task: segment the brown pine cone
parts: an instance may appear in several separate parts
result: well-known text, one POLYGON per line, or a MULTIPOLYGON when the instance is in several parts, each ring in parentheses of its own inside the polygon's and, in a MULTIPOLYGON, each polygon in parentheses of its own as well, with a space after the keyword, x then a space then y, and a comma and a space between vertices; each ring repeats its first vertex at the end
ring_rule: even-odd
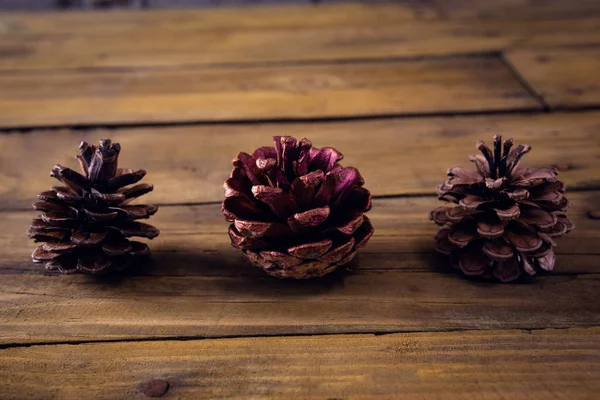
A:
POLYGON ((322 276, 351 261, 355 255, 357 248, 365 244, 373 233, 372 225, 364 213, 371 209, 371 196, 369 191, 363 187, 364 181, 356 168, 341 167, 338 163, 344 156, 333 148, 315 149, 309 140, 277 136, 273 138, 275 147, 261 147, 251 155, 241 152, 233 161, 234 168, 229 179, 224 182, 225 199, 222 206, 223 213, 228 221, 233 222, 228 231, 233 246, 242 250, 247 259, 271 275, 281 278, 293 278, 302 279, 322 276))
POLYGON ((41 211, 41 215, 34 219, 28 232, 29 237, 41 243, 32 254, 33 261, 37 263, 45 263, 47 269, 56 270, 65 274, 79 272, 95 274, 125 267, 132 258, 149 254, 149 249, 146 244, 126 239, 133 236, 139 236, 152 239, 160 233, 155 227, 134 220, 147 218, 157 212, 157 205, 127 205, 130 201, 152 190, 153 186, 149 184, 140 184, 130 187, 125 187, 140 181, 147 172, 143 170, 134 171, 116 167, 121 145, 102 139, 98 147, 82 142, 79 147, 80 153, 77 157, 84 175, 56 164, 50 175, 66 186, 58 186, 39 194, 39 201, 33 205, 34 209, 41 211))
POLYGON ((532 276, 539 270, 552 271, 555 263, 554 240, 573 229, 573 225, 568 219, 566 213, 568 201, 564 196, 565 185, 557 179, 557 169, 553 167, 535 169, 518 167, 520 159, 532 149, 527 145, 519 145, 513 148, 513 138, 501 143, 501 136, 494 136, 494 152, 480 140, 476 146, 484 155, 471 155, 470 160, 476 165, 477 171, 455 167, 448 170, 449 179, 437 188, 439 199, 459 205, 452 207, 438 207, 430 213, 430 219, 443 227, 436 236, 436 250, 440 253, 451 256, 454 265, 467 275, 494 276, 504 283, 517 279, 522 271, 532 276))

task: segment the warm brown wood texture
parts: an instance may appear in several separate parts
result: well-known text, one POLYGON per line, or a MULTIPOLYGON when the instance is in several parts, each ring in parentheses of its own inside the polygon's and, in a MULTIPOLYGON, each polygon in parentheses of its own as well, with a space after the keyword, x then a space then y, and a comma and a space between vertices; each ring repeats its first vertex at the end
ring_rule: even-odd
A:
POLYGON ((575 2, 565 13, 565 6, 538 12, 539 7, 529 7, 501 18, 476 18, 470 15, 451 18, 437 7, 412 8, 406 3, 396 3, 377 6, 351 4, 313 8, 305 6, 278 7, 252 11, 243 9, 203 10, 129 12, 116 17, 111 13, 31 16, 27 15, 2 15, 0 20, 3 27, 0 63, 1 70, 27 70, 102 67, 176 66, 189 64, 260 63, 285 61, 348 60, 363 58, 409 57, 461 53, 487 53, 517 46, 543 46, 599 43, 600 15, 593 7, 583 7, 575 2))
POLYGON ((507 58, 523 77, 536 91, 551 108, 567 108, 581 106, 600 106, 600 47, 585 47, 583 48, 526 49, 509 52, 507 58))
POLYGON ((351 266, 353 273, 340 273, 319 281, 303 282, 283 282, 263 275, 261 271, 247 265, 239 253, 230 247, 219 205, 163 207, 152 221, 163 233, 151 243, 154 252, 152 267, 127 278, 102 280, 79 276, 47 276, 27 261, 32 245, 22 233, 33 213, 19 212, 1 213, 5 224, 0 240, 6 251, 0 260, 0 300, 5 306, 0 312, 0 343, 17 343, 195 336, 217 337, 234 335, 313 334, 367 332, 432 331, 455 329, 525 328, 592 326, 600 323, 600 287, 597 243, 600 239, 599 223, 585 217, 585 212, 600 201, 599 192, 571 194, 573 219, 578 229, 559 242, 559 263, 553 276, 538 278, 534 284, 500 285, 473 282, 445 273, 444 264, 431 255, 432 239, 437 227, 428 220, 428 211, 439 204, 434 197, 377 200, 369 214, 377 231, 370 243, 351 266))
POLYGON ((600 1, 434 0, 377 3, 275 6, 201 10, 0 15, 0 398, 141 399, 165 390, 164 398, 217 399, 445 399, 458 400, 545 399, 593 400, 600 391, 600 221, 588 217, 588 211, 600 211, 600 91, 597 86, 600 37, 600 1), (345 154, 344 164, 358 167, 375 197, 369 215, 377 232, 349 266, 316 281, 280 281, 249 265, 231 244, 220 208, 222 185, 236 153, 269 144, 274 134, 310 138, 317 147, 334 146, 345 154), (428 218, 428 211, 440 204, 433 193, 450 166, 467 165, 478 139, 489 141, 496 132, 534 147, 522 163, 527 166, 556 165, 568 187, 569 215, 577 229, 558 241, 558 260, 553 273, 507 285, 468 279, 451 272, 448 260, 433 254, 433 237, 438 228, 428 218), (150 264, 110 277, 58 276, 29 261, 34 245, 25 235, 36 194, 56 183, 48 174, 54 163, 76 168, 73 157, 81 140, 95 143, 102 138, 112 138, 123 146, 120 166, 148 169, 145 181, 156 186, 144 201, 162 205, 152 221, 162 232, 151 244, 150 264))
POLYGON ((469 166, 468 155, 476 153, 475 144, 480 138, 490 143, 493 133, 500 133, 534 147, 524 160, 527 165, 539 167, 553 162, 564 167, 559 176, 571 189, 600 188, 600 161, 598 157, 600 113, 586 112, 573 114, 480 116, 476 117, 401 119, 338 122, 219 125, 167 128, 122 129, 115 131, 74 131, 18 133, 0 135, 0 149, 4 168, 0 168, 0 209, 29 208, 38 192, 54 185, 56 181, 47 175, 55 163, 78 169, 74 156, 81 139, 95 144, 100 139, 109 137, 120 142, 123 148, 120 165, 135 168, 145 168, 150 172, 144 180, 155 185, 155 191, 147 196, 148 201, 164 204, 221 201, 223 197, 222 184, 231 170, 231 159, 240 151, 250 152, 260 146, 271 144, 271 136, 285 134, 310 138, 316 146, 332 146, 342 150, 345 156, 344 165, 357 165, 374 195, 433 194, 437 185, 445 178, 447 168, 457 165, 469 166))
POLYGON ((156 122, 207 121, 339 117, 420 113, 480 111, 527 108, 540 109, 539 103, 528 94, 499 59, 470 57, 447 60, 363 62, 309 66, 200 69, 196 68, 96 71, 64 71, 40 74, 4 73, 0 78, 0 126, 27 126, 156 122))
POLYGON ((498 51, 521 45, 538 46, 581 44, 597 44, 600 27, 598 12, 582 9, 576 22, 566 14, 563 18, 560 13, 536 15, 535 9, 522 13, 515 13, 504 19, 449 19, 442 13, 426 8, 424 13, 416 12, 404 3, 378 6, 343 5, 314 8, 296 6, 264 9, 260 11, 230 10, 193 10, 161 12, 128 13, 116 18, 113 14, 82 14, 35 17, 27 15, 2 15, 4 55, 0 59, 0 70, 36 70, 50 68, 125 67, 208 64, 359 59, 367 57, 401 57, 498 51))
POLYGON ((158 379, 169 383, 165 398, 248 399, 398 399, 456 399, 591 400, 600 390, 600 329, 577 329, 533 331, 499 331, 373 335, 351 335, 290 338, 250 338, 210 340, 39 346, 0 350, 0 378, 3 382, 3 399, 67 398, 121 399, 141 398, 146 383, 158 379))

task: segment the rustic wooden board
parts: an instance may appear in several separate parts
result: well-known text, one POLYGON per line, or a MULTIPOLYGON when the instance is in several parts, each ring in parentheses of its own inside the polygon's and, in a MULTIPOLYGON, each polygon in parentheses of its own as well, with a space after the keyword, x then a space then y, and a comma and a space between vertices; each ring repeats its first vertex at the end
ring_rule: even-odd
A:
MULTIPOLYGON (((353 60, 365 58, 414 57, 463 53, 488 53, 521 46, 550 46, 592 44, 600 44, 600 17, 596 11, 582 7, 577 18, 569 14, 541 13, 538 17, 536 7, 502 18, 484 19, 478 18, 452 19, 435 7, 420 7, 415 9, 406 4, 388 4, 376 7, 355 5, 268 7, 256 10, 237 9, 130 12, 117 16, 113 13, 32 16, 28 15, 0 15, 0 70, 30 70, 76 68, 168 66, 310 61, 353 60)), ((572 10, 579 6, 573 3, 572 10)))
POLYGON ((492 116, 311 123, 278 124, 215 125, 172 128, 123 129, 112 131, 75 131, 18 133, 0 135, 0 209, 28 208, 39 192, 53 186, 56 181, 47 175, 55 163, 78 168, 73 156, 81 139, 94 143, 109 136, 122 144, 121 166, 144 168, 150 171, 144 181, 155 184, 155 191, 147 196, 148 200, 159 204, 190 203, 223 200, 222 184, 231 171, 231 159, 240 151, 252 152, 257 147, 270 144, 272 135, 291 135, 310 138, 316 146, 334 146, 345 154, 344 164, 357 166, 365 178, 367 187, 376 195, 434 193, 436 186, 444 180, 447 168, 458 165, 469 166, 468 155, 476 152, 475 143, 479 138, 490 142, 493 134, 498 132, 534 147, 524 159, 524 165, 541 167, 553 162, 571 168, 560 173, 560 179, 567 183, 570 189, 600 187, 600 161, 598 157, 600 113, 590 113, 492 116))
POLYGON ((246 264, 241 255, 229 246, 225 223, 219 214, 219 205, 163 207, 153 221, 163 233, 150 244, 155 253, 150 268, 123 278, 98 279, 84 276, 49 276, 27 264, 32 245, 20 234, 32 213, 2 212, 5 223, 0 242, 5 251, 0 262, 0 343, 113 340, 185 336, 194 337, 218 337, 236 335, 256 335, 423 331, 458 329, 527 328, 591 326, 600 324, 600 287, 597 243, 600 239, 597 221, 588 220, 583 216, 585 208, 598 203, 600 192, 572 193, 572 213, 577 229, 559 242, 559 260, 555 275, 539 278, 531 283, 504 285, 470 281, 446 272, 445 261, 432 257, 432 237, 436 228, 428 219, 426 212, 438 203, 431 197, 376 200, 371 215, 376 232, 370 243, 351 265, 352 273, 337 273, 322 280, 308 281, 279 281, 246 264))
POLYGON ((0 15, 0 128, 29 126, 218 121, 189 127, 123 128, 107 131, 3 132, 0 136, 0 373, 2 398, 144 398, 144 384, 157 377, 170 383, 166 397, 242 399, 480 399, 593 399, 600 390, 600 222, 584 215, 600 205, 599 111, 451 117, 364 120, 348 122, 220 123, 235 120, 298 119, 541 109, 508 69, 512 66, 553 108, 597 106, 598 51, 585 45, 600 45, 600 2, 484 0, 470 6, 466 0, 410 2, 381 6, 273 7, 238 10, 100 13, 91 17, 78 13, 55 16, 0 15), (359 167, 376 196, 410 195, 376 199, 370 214, 377 233, 349 267, 316 281, 279 281, 246 264, 239 252, 231 248, 220 208, 221 186, 236 152, 267 144, 274 134, 309 136, 317 146, 334 145, 346 154, 345 164, 359 167), (498 132, 534 146, 525 163, 533 167, 555 162, 569 187, 570 215, 578 228, 559 242, 556 272, 507 286, 466 279, 449 272, 447 261, 432 254, 432 237, 437 228, 426 216, 439 203, 431 194, 449 166, 466 164, 476 140, 498 132), (24 210, 39 191, 53 184, 47 173, 56 162, 71 166, 78 141, 112 136, 124 146, 122 165, 148 169, 157 190, 146 198, 163 205, 153 221, 163 232, 153 242, 150 264, 117 277, 55 276, 28 261, 33 245, 23 234, 34 212, 24 210), (495 52, 508 50, 508 58, 500 60, 495 52))
MULTIPOLYGON (((149 10, 145 12, 96 13, 92 16, 82 12, 34 14, 11 14, 2 16, 2 21, 11 21, 4 33, 15 35, 41 34, 62 35, 77 32, 83 34, 104 34, 112 32, 124 34, 130 34, 150 24, 161 30, 182 30, 205 31, 237 28, 242 29, 262 29, 269 28, 286 29, 336 27, 341 26, 389 25, 399 22, 421 22, 448 19, 469 23, 479 19, 528 20, 554 20, 562 18, 577 19, 594 15, 600 10, 598 3, 593 0, 579 0, 575 2, 565 2, 561 0, 544 0, 543 6, 527 0, 481 0, 475 3, 465 0, 435 0, 427 2, 403 0, 392 3, 346 2, 342 4, 328 4, 323 1, 319 5, 296 4, 274 5, 257 7, 215 8, 194 12, 190 10, 149 10)), ((175 5, 185 3, 191 4, 207 2, 212 0, 174 0, 169 3, 175 5)), ((150 0, 148 4, 152 7, 160 0, 150 0)), ((50 0, 30 0, 41 2, 50 0)))
MULTIPOLYGON (((332 6, 328 5, 293 5, 256 7, 216 8, 197 10, 150 10, 142 12, 119 11, 119 13, 97 12, 93 16, 83 12, 33 14, 15 13, 1 16, 3 21, 11 21, 6 32, 15 35, 36 35, 47 34, 60 36, 76 31, 82 34, 100 35, 113 32, 128 35, 135 33, 151 24, 159 30, 192 31, 198 32, 238 28, 243 29, 256 29, 275 28, 279 29, 318 28, 337 26, 353 26, 371 24, 377 21, 387 24, 399 21, 410 21, 422 19, 424 15, 415 15, 413 7, 409 4, 398 3, 392 5, 376 6, 352 3, 332 6)), ((431 19, 436 18, 434 8, 430 7, 430 14, 426 16, 431 19)), ((582 8, 579 16, 589 15, 589 8, 582 8)), ((571 10, 579 10, 574 5, 571 10)))
POLYGON ((600 391, 600 328, 531 331, 499 330, 480 332, 418 333, 381 335, 356 335, 145 342, 39 346, 0 350, 0 376, 3 382, 3 399, 76 398, 110 399, 143 398, 144 388, 149 381, 162 380, 169 384, 166 398, 255 399, 422 399, 512 399, 545 400, 549 398, 569 400, 590 400, 600 391))
POLYGON ((600 64, 600 47, 585 47, 579 48, 528 49, 512 51, 507 54, 508 59, 521 75, 536 91, 550 107, 556 109, 583 106, 595 106, 600 105, 600 82, 599 78, 600 64))
POLYGON ((541 109, 541 105, 523 88, 500 59, 488 57, 469 57, 443 60, 365 62, 308 66, 271 66, 267 67, 202 69, 192 68, 97 71, 74 71, 37 74, 3 74, 0 79, 0 127, 60 125, 201 121, 258 120, 301 118, 352 117, 364 115, 381 115, 523 109, 541 109))

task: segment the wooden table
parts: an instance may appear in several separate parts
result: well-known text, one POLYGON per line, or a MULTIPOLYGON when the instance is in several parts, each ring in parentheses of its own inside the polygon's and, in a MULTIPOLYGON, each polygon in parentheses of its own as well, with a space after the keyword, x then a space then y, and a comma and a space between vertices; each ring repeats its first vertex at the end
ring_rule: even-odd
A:
POLYGON ((587 218, 586 212, 600 209, 600 1, 468 1, 454 0, 380 5, 322 5, 207 10, 0 15, 0 246, 0 399, 130 399, 165 392, 164 398, 215 399, 599 399, 600 391, 600 221, 587 218), (359 167, 375 197, 371 218, 377 233, 351 266, 351 271, 312 281, 279 281, 246 264, 239 253, 230 246, 219 204, 232 157, 240 150, 251 151, 280 133, 310 138, 316 146, 332 145, 345 152, 345 164, 359 167), (436 267, 431 245, 436 226, 428 220, 428 211, 438 204, 433 191, 451 165, 467 165, 477 139, 489 140, 496 131, 534 147, 525 162, 531 166, 556 164, 569 188, 570 216, 578 228, 559 242, 556 272, 528 283, 500 284, 468 281, 436 267), (23 234, 34 214, 29 208, 37 193, 54 184, 47 174, 55 163, 71 166, 80 140, 94 142, 109 136, 123 146, 121 165, 150 170, 146 180, 156 186, 147 199, 162 206, 153 222, 163 233, 151 243, 152 262, 145 272, 99 280, 87 276, 54 276, 28 260, 34 245, 23 234))

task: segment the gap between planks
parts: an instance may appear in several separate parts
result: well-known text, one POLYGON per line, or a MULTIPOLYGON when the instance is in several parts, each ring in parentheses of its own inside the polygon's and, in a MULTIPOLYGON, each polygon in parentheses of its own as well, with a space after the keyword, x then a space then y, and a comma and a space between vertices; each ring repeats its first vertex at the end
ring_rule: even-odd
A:
MULTIPOLYGON (((391 335, 434 334, 477 333, 490 333, 495 331, 493 329, 465 328, 453 328, 455 329, 426 330, 371 331, 347 333, 305 333, 246 335, 226 335, 217 337, 199 336, 175 336, 153 337, 130 338, 71 341, 58 341, 38 342, 16 343, 0 343, 0 351, 8 349, 21 348, 28 348, 46 346, 76 346, 92 344, 139 343, 154 342, 180 342, 213 341, 217 342, 223 340, 277 338, 295 339, 327 337, 364 336, 383 337, 391 335)), ((524 334, 531 334, 532 332, 577 330, 594 332, 600 328, 600 324, 583 327, 528 327, 526 326, 504 330, 517 332, 520 331, 524 334)))

